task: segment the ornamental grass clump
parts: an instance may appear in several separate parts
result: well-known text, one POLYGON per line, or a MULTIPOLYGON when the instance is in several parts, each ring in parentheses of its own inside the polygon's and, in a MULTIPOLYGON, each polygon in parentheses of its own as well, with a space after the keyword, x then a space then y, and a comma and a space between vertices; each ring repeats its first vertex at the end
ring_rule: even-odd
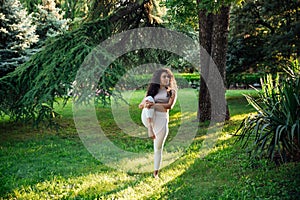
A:
POLYGON ((300 161, 300 69, 299 64, 296 60, 286 69, 284 73, 279 74, 274 78, 270 74, 261 80, 262 85, 262 89, 259 93, 259 97, 255 98, 245 95, 246 98, 249 103, 258 112, 245 118, 236 133, 237 141, 242 143, 243 147, 247 147, 252 158, 256 158, 267 157, 272 160, 279 162, 296 161, 300 161))

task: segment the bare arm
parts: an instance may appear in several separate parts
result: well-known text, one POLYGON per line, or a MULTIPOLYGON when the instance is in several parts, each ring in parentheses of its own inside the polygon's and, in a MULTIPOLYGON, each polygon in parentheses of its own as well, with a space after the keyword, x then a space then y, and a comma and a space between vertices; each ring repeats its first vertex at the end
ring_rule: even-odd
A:
POLYGON ((140 108, 138 109, 143 109, 145 106, 144 107, 145 103, 145 99, 144 97, 141 103, 140 103, 138 107, 140 108))

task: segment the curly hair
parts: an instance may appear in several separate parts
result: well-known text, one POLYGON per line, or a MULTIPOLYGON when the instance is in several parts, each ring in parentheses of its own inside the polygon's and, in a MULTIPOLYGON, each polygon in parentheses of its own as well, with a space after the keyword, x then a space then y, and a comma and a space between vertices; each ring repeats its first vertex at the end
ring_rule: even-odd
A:
POLYGON ((160 82, 161 74, 164 72, 166 72, 170 78, 169 84, 166 88, 168 92, 167 95, 170 96, 172 95, 172 90, 177 90, 177 84, 174 76, 170 69, 166 68, 163 68, 156 70, 153 74, 151 81, 148 86, 147 93, 146 97, 147 96, 152 96, 154 99, 154 96, 158 93, 160 86, 160 82))

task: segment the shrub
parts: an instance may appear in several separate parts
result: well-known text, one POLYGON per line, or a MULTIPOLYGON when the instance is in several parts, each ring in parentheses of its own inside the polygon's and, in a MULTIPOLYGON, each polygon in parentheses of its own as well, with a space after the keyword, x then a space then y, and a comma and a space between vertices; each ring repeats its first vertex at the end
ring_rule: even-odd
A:
POLYGON ((237 140, 242 142, 244 147, 249 146, 252 156, 257 157, 266 156, 272 160, 281 161, 285 162, 289 160, 294 160, 299 159, 300 151, 300 82, 299 63, 295 61, 284 74, 279 75, 274 79, 271 75, 267 75, 262 81, 262 88, 258 99, 253 98, 250 96, 245 96, 250 104, 256 109, 257 114, 248 116, 242 123, 236 134, 239 136, 237 140), (251 146, 248 144, 253 141, 254 138, 254 142, 251 146))
POLYGON ((259 83, 260 83, 260 79, 265 75, 262 73, 242 73, 238 74, 228 74, 226 78, 227 85, 228 89, 230 85, 234 85, 236 87, 239 85, 244 85, 245 88, 249 88, 250 85, 254 86, 252 85, 259 83))
POLYGON ((175 78, 176 78, 177 84, 179 88, 186 88, 195 86, 196 87, 200 85, 200 74, 196 73, 182 73, 178 74, 174 74, 175 78))
MULTIPOLYGON (((127 75, 121 79, 118 83, 118 87, 121 87, 119 88, 125 90, 140 89, 146 89, 148 84, 151 79, 152 74, 140 74, 138 75, 127 75)), ((200 83, 200 75, 196 73, 191 74, 189 73, 177 73, 175 74, 174 74, 177 84, 179 88, 186 88, 191 87, 192 84, 199 85, 200 83)))

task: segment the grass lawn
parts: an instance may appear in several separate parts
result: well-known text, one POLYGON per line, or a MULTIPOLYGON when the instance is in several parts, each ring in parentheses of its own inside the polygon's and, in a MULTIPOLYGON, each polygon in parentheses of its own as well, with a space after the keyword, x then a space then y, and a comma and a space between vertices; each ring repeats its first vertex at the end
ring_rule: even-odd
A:
MULTIPOLYGON (((153 179, 150 173, 130 173, 116 170, 107 166, 92 156, 84 146, 77 133, 72 116, 72 104, 70 103, 63 109, 58 106, 58 110, 62 113, 62 118, 58 120, 63 128, 58 132, 44 128, 35 129, 29 124, 13 123, 4 118, 0 123, 0 199, 298 199, 300 195, 300 163, 292 163, 276 166, 266 160, 256 161, 250 161, 246 152, 237 145, 231 135, 238 127, 245 116, 254 111, 247 103, 242 93, 256 95, 254 90, 229 90, 226 94, 231 115, 231 120, 225 123, 221 133, 219 133, 217 144, 203 157, 199 156, 206 130, 207 124, 201 124, 196 136, 184 155, 171 164, 161 170, 160 179, 153 179)), ((97 107, 97 116, 103 129, 109 138, 117 145, 132 151, 152 151, 152 144, 150 140, 137 140, 124 133, 115 123, 111 109, 107 107, 97 107)), ((140 111, 136 108, 140 101, 140 97, 144 95, 144 91, 137 91, 132 94, 129 103, 129 112, 132 119, 136 124, 141 125, 140 118, 140 111)), ((167 142, 171 141, 173 134, 180 126, 178 118, 181 108, 179 102, 170 113, 170 135, 167 142)), ((184 88, 183 92, 187 102, 195 94, 195 90, 184 88)), ((195 117, 196 107, 194 111, 187 116, 195 117)))

